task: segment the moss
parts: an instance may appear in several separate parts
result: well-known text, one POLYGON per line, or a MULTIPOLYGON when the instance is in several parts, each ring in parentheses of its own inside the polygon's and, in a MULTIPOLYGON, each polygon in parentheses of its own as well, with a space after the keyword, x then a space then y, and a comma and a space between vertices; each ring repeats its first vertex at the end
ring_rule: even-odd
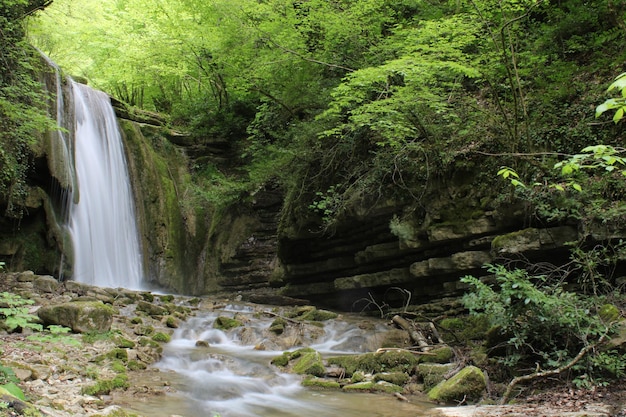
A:
POLYGON ((214 328, 222 330, 227 330, 238 327, 243 326, 243 323, 240 321, 235 319, 222 316, 219 316, 215 321, 213 325, 214 328))
POLYGON ((323 378, 313 377, 308 377, 303 379, 302 386, 310 388, 325 389, 341 389, 340 383, 335 380, 323 378))
POLYGON ((161 302, 166 303, 170 303, 174 300, 174 296, 170 294, 166 295, 161 295, 159 298, 161 302))
POLYGON ((141 317, 135 316, 130 320, 131 324, 141 324, 143 323, 143 319, 141 317))
POLYGON ((298 318, 302 320, 313 321, 325 321, 336 318, 338 315, 335 313, 330 311, 324 310, 313 309, 298 317, 298 318))
POLYGON ((119 361, 116 361, 111 364, 111 368, 114 372, 118 373, 122 373, 126 371, 126 367, 123 363, 119 361))
POLYGON ((375 383, 372 381, 362 381, 364 382, 359 382, 352 384, 345 385, 342 390, 349 391, 363 391, 368 392, 373 391, 373 390, 375 383))
POLYGON ((127 365, 128 370, 135 371, 143 370, 147 368, 147 365, 142 362, 134 360, 130 360, 127 365))
POLYGON ((468 366, 449 379, 441 382, 429 391, 428 396, 431 400, 447 403, 451 403, 466 400, 475 400, 480 397, 486 386, 486 379, 482 371, 476 367, 472 366, 468 366))
POLYGON ((165 322, 166 326, 170 328, 177 328, 179 327, 179 323, 177 319, 174 317, 170 315, 171 316, 167 316, 165 322))
POLYGON ((282 367, 286 367, 288 364, 290 360, 290 355, 288 352, 284 352, 282 355, 274 357, 271 361, 270 363, 276 366, 282 367))
POLYGON ((140 346, 147 347, 158 348, 160 347, 159 343, 146 337, 141 337, 138 339, 138 343, 140 346))
POLYGON ((283 333, 287 322, 285 319, 281 318, 276 318, 271 324, 269 328, 269 331, 275 333, 273 334, 279 335, 283 333))
POLYGON ((83 388, 82 393, 86 395, 106 395, 110 393, 113 389, 125 389, 129 387, 128 379, 126 374, 119 374, 114 378, 110 380, 101 380, 92 385, 83 388))
POLYGON ((453 358, 454 354, 453 350, 448 345, 443 347, 437 348, 430 351, 431 355, 424 355, 421 359, 422 362, 429 363, 448 363, 453 358))
POLYGON ((621 315, 619 309, 615 305, 611 304, 603 304, 598 311, 598 314, 602 321, 606 323, 611 323, 615 322, 619 319, 621 315))
POLYGON ((293 367, 293 371, 298 374, 305 374, 312 375, 320 377, 325 375, 326 371, 325 367, 323 363, 321 355, 317 352, 306 352, 302 353, 293 367))
POLYGON ((369 353, 358 355, 352 355, 328 358, 328 364, 338 365, 345 369, 347 377, 355 373, 353 372, 360 371, 367 373, 398 372, 409 372, 420 361, 417 357, 411 353, 406 351, 387 351, 380 353, 369 353))
POLYGON ((472 340, 481 340, 485 338, 486 334, 490 327, 489 318, 485 315, 473 315, 460 317, 448 318, 441 320, 439 323, 440 328, 442 329, 440 333, 446 342, 451 344, 456 343, 464 344, 472 340))
POLYGON ((374 375, 374 381, 378 382, 379 381, 383 381, 388 382, 397 386, 401 386, 407 383, 410 378, 408 374, 403 372, 391 372, 387 373, 379 373, 374 375))
POLYGON ((134 342, 119 335, 118 335, 113 338, 114 342, 118 348, 120 348, 131 349, 135 347, 135 342, 134 342))
POLYGON ((171 336, 165 333, 161 332, 157 332, 152 336, 152 340, 162 343, 167 343, 171 340, 171 336))
POLYGON ((417 368, 417 374, 419 378, 423 381, 425 391, 430 390, 444 380, 444 376, 453 369, 455 365, 451 364, 419 364, 417 368))

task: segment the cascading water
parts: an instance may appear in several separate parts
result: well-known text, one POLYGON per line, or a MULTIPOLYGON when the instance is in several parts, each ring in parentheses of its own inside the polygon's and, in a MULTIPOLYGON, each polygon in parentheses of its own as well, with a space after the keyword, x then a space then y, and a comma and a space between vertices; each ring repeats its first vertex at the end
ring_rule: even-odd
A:
POLYGON ((116 117, 108 96, 104 93, 72 81, 71 87, 75 113, 75 164, 78 198, 74 198, 69 210, 69 229, 73 244, 74 262, 73 276, 76 281, 106 287, 121 287, 141 290, 143 274, 142 259, 131 188, 121 136, 116 117))
MULTIPOLYGON (((274 317, 261 314, 258 309, 243 305, 231 305, 222 310, 200 315, 187 321, 176 330, 170 343, 165 346, 162 359, 155 367, 168 373, 173 391, 167 397, 155 397, 147 401, 138 401, 134 398, 122 399, 132 409, 144 415, 155 417, 169 417, 173 415, 187 417, 205 416, 236 417, 329 417, 333 416, 352 417, 412 417, 428 415, 428 410, 433 406, 419 401, 401 402, 391 395, 310 390, 301 386, 301 376, 282 372, 270 363, 272 358, 282 354, 282 350, 264 349, 272 346, 272 342, 265 338, 274 317), (245 323, 245 327, 224 331, 214 328, 213 324, 218 316, 234 316, 245 323), (198 347, 197 340, 206 342, 198 347)), ((344 316, 342 320, 328 320, 316 339, 309 340, 305 343, 325 356, 330 356, 371 351, 374 335, 381 335, 388 328, 383 324, 362 328, 344 316)), ((137 381, 140 386, 145 382, 137 381)))

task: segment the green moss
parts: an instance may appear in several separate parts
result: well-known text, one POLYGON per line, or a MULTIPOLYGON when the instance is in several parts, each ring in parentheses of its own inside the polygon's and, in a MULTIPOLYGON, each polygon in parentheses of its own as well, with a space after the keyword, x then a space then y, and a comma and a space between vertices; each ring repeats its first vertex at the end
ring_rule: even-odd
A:
POLYGON ((284 352, 282 355, 274 357, 271 361, 271 364, 281 367, 286 367, 288 364, 290 360, 290 356, 289 352, 284 352))
POLYGON ((454 354, 453 350, 448 346, 437 348, 427 352, 432 355, 425 355, 421 358, 421 362, 430 363, 448 363, 453 358, 454 354))
POLYGON ((401 386, 407 383, 410 378, 408 374, 403 372, 391 372, 387 373, 379 373, 374 375, 374 381, 378 382, 379 381, 383 381, 388 382, 397 386, 401 386))
POLYGON ((127 365, 128 370, 135 371, 143 370, 147 368, 147 365, 142 362, 141 362, 134 360, 130 360, 127 365))
POLYGON ((161 332, 157 332, 152 336, 152 340, 162 343, 167 343, 171 340, 171 336, 165 333, 161 332))
POLYGON ((347 377, 355 373, 353 372, 360 371, 367 373, 398 372, 409 372, 420 361, 415 355, 406 351, 386 351, 381 353, 369 353, 358 355, 352 355, 333 357, 327 360, 329 364, 339 365, 345 369, 347 377))
POLYGON ((173 295, 169 294, 167 295, 161 295, 159 298, 161 302, 166 303, 171 303, 174 299, 175 298, 173 295))
POLYGON ((235 319, 222 316, 219 316, 215 321, 213 325, 213 327, 221 330, 227 330, 238 327, 243 326, 243 323, 240 321, 235 319))
POLYGON ((619 309, 615 305, 611 304, 603 304, 598 311, 599 316, 605 323, 612 323, 618 320, 621 316, 619 309))
POLYGON ((135 342, 134 342, 119 335, 115 335, 117 336, 114 336, 113 340, 117 347, 120 348, 131 349, 135 347, 135 342))
POLYGON ((269 328, 269 331, 273 332, 274 334, 279 335, 283 333, 287 322, 285 319, 281 318, 276 318, 271 324, 269 328))
POLYGON ((110 380, 101 380, 92 385, 83 388, 82 393, 86 395, 105 395, 109 394, 112 390, 117 389, 125 389, 129 387, 127 375, 123 374, 119 374, 114 378, 110 380))
POLYGON ((313 377, 308 377, 303 379, 302 386, 310 388, 327 389, 339 389, 341 388, 340 384, 336 380, 323 378, 313 377))
POLYGON ((440 333, 446 342, 450 344, 458 343, 463 344, 473 340, 481 340, 485 338, 486 334, 490 327, 489 318, 485 315, 471 315, 461 317, 447 318, 440 321, 439 325, 441 329, 440 333))
POLYGON ((293 367, 293 371, 298 374, 305 374, 312 375, 320 377, 325 375, 326 371, 325 367, 323 363, 321 355, 317 352, 304 352, 298 359, 293 367))
POLYGON ((486 379, 482 371, 476 367, 472 366, 468 366, 449 379, 441 382, 429 391, 428 396, 431 400, 447 403, 452 403, 468 399, 474 400, 480 397, 486 386, 486 379))
POLYGON ((137 317, 134 317, 130 320, 131 324, 141 324, 143 323, 143 319, 141 317, 135 316, 137 317))

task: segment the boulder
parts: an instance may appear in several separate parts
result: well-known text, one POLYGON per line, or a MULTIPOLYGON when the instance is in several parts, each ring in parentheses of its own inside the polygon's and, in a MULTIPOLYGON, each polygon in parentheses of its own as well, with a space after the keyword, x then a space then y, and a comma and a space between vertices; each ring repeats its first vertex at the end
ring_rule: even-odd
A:
POLYGON ((486 387, 486 379, 484 373, 478 368, 474 366, 467 366, 451 378, 443 381, 438 384, 428 392, 428 397, 434 401, 445 403, 459 402, 465 400, 476 400, 481 396, 486 387))
POLYGON ((106 332, 110 330, 114 313, 113 308, 100 302, 76 301, 56 305, 44 306, 37 310, 38 315, 45 325, 60 325, 71 328, 75 332, 79 333, 94 332, 106 332))
POLYGON ((34 288, 42 293, 52 293, 56 292, 60 285, 58 281, 52 276, 47 275, 45 276, 38 276, 33 282, 34 288))

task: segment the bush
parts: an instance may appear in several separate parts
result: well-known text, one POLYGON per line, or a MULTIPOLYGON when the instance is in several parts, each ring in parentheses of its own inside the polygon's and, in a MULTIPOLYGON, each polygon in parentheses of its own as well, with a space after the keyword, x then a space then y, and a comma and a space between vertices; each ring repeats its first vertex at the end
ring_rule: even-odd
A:
POLYGON ((542 367, 551 368, 558 368, 572 360, 582 348, 598 342, 602 336, 610 332, 613 323, 606 323, 599 314, 601 304, 591 297, 585 297, 563 290, 561 281, 551 284, 545 276, 530 276, 527 271, 519 269, 509 270, 500 265, 490 265, 486 268, 495 275, 497 286, 492 287, 471 276, 464 277, 462 281, 469 284, 472 292, 465 295, 463 301, 472 314, 484 315, 497 332, 502 354, 501 362, 512 367, 523 364, 538 364, 542 367))

